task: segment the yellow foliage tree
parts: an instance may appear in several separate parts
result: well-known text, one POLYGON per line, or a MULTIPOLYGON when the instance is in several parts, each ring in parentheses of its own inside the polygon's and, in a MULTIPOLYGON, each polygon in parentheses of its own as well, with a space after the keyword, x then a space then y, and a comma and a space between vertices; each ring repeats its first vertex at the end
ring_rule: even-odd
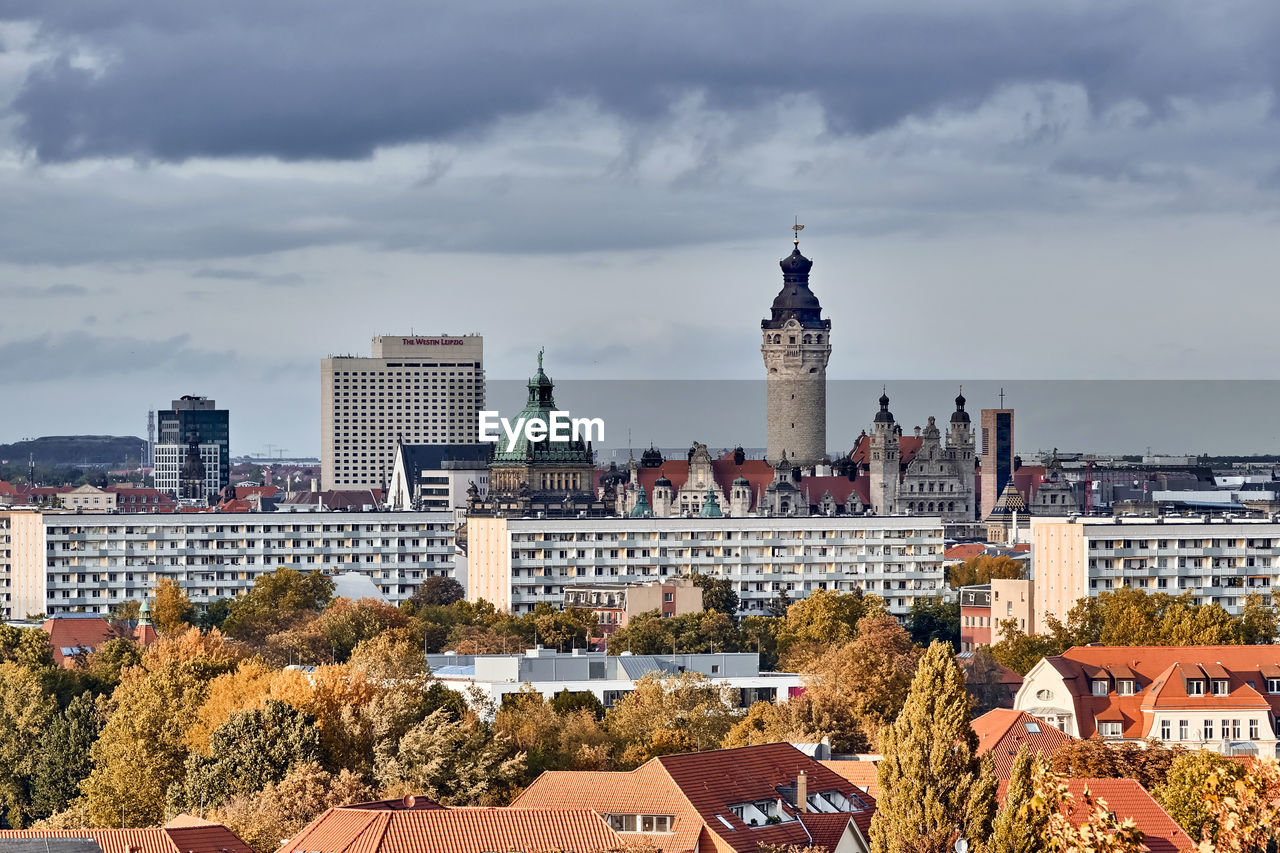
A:
POLYGON ((189 627, 194 610, 190 600, 186 593, 177 582, 169 578, 162 578, 154 588, 154 601, 151 607, 152 619, 158 633, 162 635, 174 635, 189 627))

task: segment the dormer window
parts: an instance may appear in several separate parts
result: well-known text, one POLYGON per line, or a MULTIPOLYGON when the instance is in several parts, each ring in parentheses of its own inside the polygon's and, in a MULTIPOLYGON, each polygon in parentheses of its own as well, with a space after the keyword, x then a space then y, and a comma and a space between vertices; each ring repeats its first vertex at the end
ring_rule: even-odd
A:
POLYGON ((1190 679, 1186 681, 1186 691, 1188 696, 1203 696, 1205 693, 1205 682, 1201 679, 1190 679))
POLYGON ((1124 696, 1132 696, 1135 692, 1135 681, 1131 679, 1119 679, 1116 684, 1116 689, 1117 695, 1124 696))
POLYGON ((1092 695, 1102 697, 1109 695, 1109 682, 1105 679, 1094 679, 1092 682, 1092 695))
POLYGON ((1212 683, 1212 693, 1216 696, 1226 696, 1229 692, 1229 681, 1216 679, 1212 683))

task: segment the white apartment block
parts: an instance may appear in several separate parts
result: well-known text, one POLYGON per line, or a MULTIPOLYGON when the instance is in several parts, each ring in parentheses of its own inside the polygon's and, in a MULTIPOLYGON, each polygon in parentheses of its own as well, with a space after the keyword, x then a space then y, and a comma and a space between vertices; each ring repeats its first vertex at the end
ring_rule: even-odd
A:
POLYGON ((632 583, 699 573, 731 579, 745 614, 761 613, 784 591, 793 601, 821 589, 845 592, 861 590, 884 598, 893 614, 904 618, 916 597, 938 595, 943 588, 943 524, 939 517, 780 517, 545 519, 470 516, 468 520, 468 596, 472 601, 483 598, 512 613, 530 612, 539 600, 560 607, 565 587, 589 582, 632 583))
POLYGON ((478 440, 478 415, 484 404, 483 337, 479 336, 374 336, 371 357, 333 356, 321 360, 322 483, 328 489, 379 489, 390 481, 397 439, 406 444, 475 444, 478 440))
POLYGON ((1031 531, 1035 570, 1036 630, 1044 632, 1048 615, 1062 620, 1077 600, 1124 586, 1177 595, 1190 591, 1196 604, 1216 603, 1237 615, 1250 592, 1268 595, 1280 581, 1280 522, 1269 519, 1241 519, 1167 516, 1160 518, 1031 518, 1031 531))
POLYGON ((454 574, 454 525, 452 512, 419 512, 311 513, 304 515, 264 513, 209 513, 88 515, 62 512, 26 513, 6 512, 8 526, 0 529, 12 542, 1 547, 14 550, 10 571, 11 611, 18 615, 75 611, 107 613, 113 604, 147 597, 161 578, 175 579, 197 605, 244 593, 259 575, 281 568, 337 574, 356 571, 366 575, 392 604, 408 598, 425 578, 454 574))
MULTIPOLYGON (((153 473, 155 486, 159 491, 176 497, 181 495, 182 480, 181 473, 187 457, 188 447, 182 444, 166 444, 156 443, 154 447, 153 473)), ((223 450, 220 445, 212 443, 203 443, 198 445, 199 454, 205 471, 203 489, 205 497, 216 497, 222 489, 222 475, 227 462, 223 458, 223 450)))

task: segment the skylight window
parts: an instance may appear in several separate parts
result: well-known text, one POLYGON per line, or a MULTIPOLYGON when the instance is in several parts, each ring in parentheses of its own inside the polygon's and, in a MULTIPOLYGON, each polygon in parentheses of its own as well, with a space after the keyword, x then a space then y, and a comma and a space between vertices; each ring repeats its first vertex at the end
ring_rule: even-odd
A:
POLYGON ((1028 721, 1024 723, 1027 733, 1036 734, 1041 733, 1041 729, 1038 723, 1033 721, 1028 721))

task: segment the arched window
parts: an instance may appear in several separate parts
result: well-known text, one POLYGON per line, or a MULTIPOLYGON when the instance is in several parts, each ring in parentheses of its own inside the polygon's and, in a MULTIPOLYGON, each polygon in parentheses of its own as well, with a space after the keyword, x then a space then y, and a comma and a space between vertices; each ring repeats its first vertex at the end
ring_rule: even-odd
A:
POLYGON ((1048 701, 1052 699, 1053 695, 1051 691, 1047 689, 1042 689, 1036 692, 1036 699, 1043 701, 1048 701))
POLYGON ((803 336, 803 344, 812 344, 812 336, 808 334, 803 336))
POLYGON ((953 500, 952 502, 948 502, 948 512, 954 512, 955 510, 955 504, 953 500))
POLYGON ((933 512, 934 510, 934 506, 933 502, 929 502, 928 507, 928 512, 933 512))
POLYGON ((823 336, 821 334, 817 334, 819 335, 816 335, 816 343, 822 344, 823 340, 823 336))

